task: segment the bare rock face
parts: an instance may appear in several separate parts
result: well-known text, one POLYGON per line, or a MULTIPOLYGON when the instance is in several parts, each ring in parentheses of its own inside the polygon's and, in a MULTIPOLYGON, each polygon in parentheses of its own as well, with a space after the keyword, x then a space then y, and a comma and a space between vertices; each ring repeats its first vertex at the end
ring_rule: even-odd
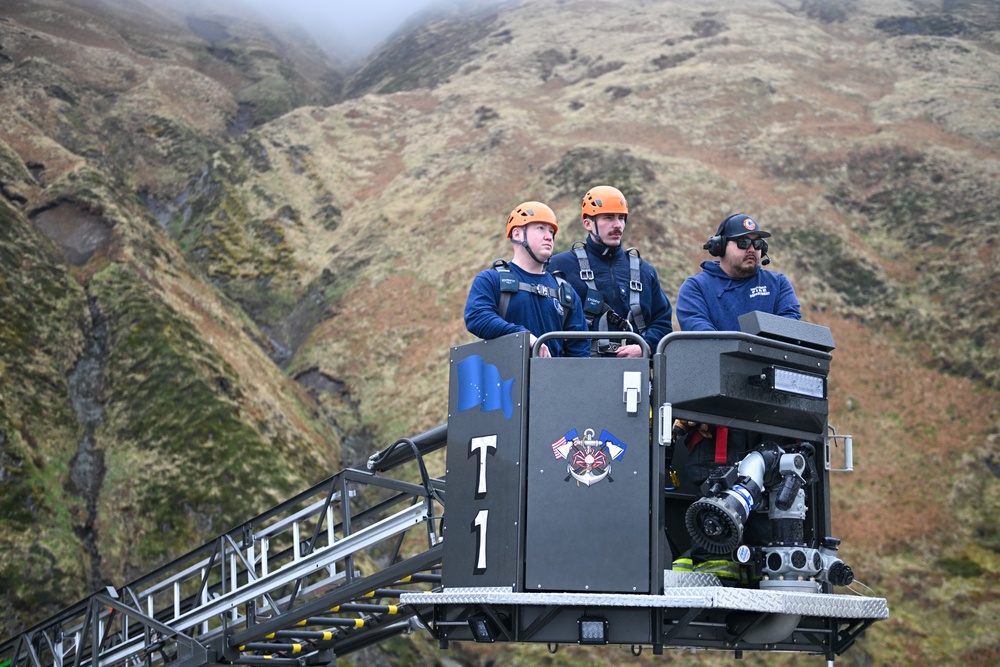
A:
POLYGON ((62 201, 51 207, 35 212, 32 218, 35 226, 63 251, 68 262, 76 266, 81 266, 87 263, 96 252, 105 248, 111 236, 113 228, 112 223, 85 210, 72 202, 62 201))

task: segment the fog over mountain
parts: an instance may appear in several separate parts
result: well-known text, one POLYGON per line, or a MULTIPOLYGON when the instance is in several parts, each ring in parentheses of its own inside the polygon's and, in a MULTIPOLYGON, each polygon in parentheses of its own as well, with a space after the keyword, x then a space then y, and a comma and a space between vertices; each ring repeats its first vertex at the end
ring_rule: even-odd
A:
MULTIPOLYGON (((349 63, 355 63, 370 55, 376 47, 409 21, 426 11, 453 13, 474 6, 499 4, 505 0, 373 0, 366 2, 348 2, 341 0, 285 0, 281 2, 270 0, 225 0, 236 6, 245 5, 269 21, 289 21, 307 30, 322 48, 335 57, 346 58, 349 63)), ((192 9, 204 9, 207 3, 188 0, 161 0, 165 2, 174 2, 192 9)))

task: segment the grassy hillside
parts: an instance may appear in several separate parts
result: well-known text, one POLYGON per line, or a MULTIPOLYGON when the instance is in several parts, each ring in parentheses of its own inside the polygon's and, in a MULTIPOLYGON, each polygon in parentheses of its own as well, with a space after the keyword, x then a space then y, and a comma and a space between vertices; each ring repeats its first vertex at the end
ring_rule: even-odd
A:
POLYGON ((187 178, 227 139, 228 113, 238 107, 220 79, 241 87, 252 76, 233 66, 197 68, 195 37, 160 13, 115 15, 104 3, 14 3, 0 11, 0 93, 5 111, 0 117, 0 398, 0 481, 4 506, 0 544, 0 633, 8 637, 104 585, 120 585, 338 469, 340 432, 318 414, 306 391, 283 375, 255 341, 265 339, 255 324, 191 268, 142 202, 151 193, 168 201, 187 178))
MULTIPOLYGON (((592 184, 614 183, 630 198, 627 241, 655 266, 669 298, 707 255, 700 247, 728 213, 749 212, 773 233, 770 268, 790 276, 809 320, 830 327, 837 344, 831 378, 831 423, 855 437, 855 473, 834 479, 833 512, 843 554, 861 581, 890 602, 891 619, 875 625, 846 658, 862 664, 994 664, 1000 657, 993 629, 998 613, 1000 375, 997 278, 1000 198, 1000 21, 991 2, 730 1, 534 0, 433 17, 344 75, 294 42, 223 12, 125 11, 110 3, 17 0, 0 14, 0 125, 0 452, 4 531, 0 578, 13 592, 0 608, 5 636, 106 582, 119 584, 341 466, 361 463, 374 449, 446 421, 448 347, 472 340, 461 319, 465 296, 474 273, 510 251, 500 236, 508 211, 523 199, 547 200, 560 216, 559 250, 582 236, 578 201, 592 184)), ((380 648, 402 663, 527 664, 626 659, 612 651, 550 655, 541 647, 459 647, 443 654, 424 636, 380 648)), ((715 664, 733 657, 683 653, 634 661, 715 664)), ((749 664, 792 664, 782 656, 745 656, 749 664)))

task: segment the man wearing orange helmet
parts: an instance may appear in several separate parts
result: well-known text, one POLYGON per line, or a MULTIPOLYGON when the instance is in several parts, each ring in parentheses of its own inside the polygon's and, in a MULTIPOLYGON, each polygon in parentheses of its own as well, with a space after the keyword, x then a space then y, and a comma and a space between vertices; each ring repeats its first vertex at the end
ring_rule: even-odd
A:
MULTIPOLYGON (((530 341, 533 346, 538 336, 554 331, 587 331, 586 321, 572 288, 564 281, 560 282, 545 269, 552 252, 558 227, 555 212, 542 202, 530 201, 521 204, 512 211, 507 220, 506 235, 513 245, 513 258, 509 263, 498 259, 492 267, 479 273, 473 281, 467 300, 464 316, 468 331, 479 338, 492 339, 505 335, 526 331, 530 332, 530 341)), ((569 356, 590 357, 589 341, 585 339, 571 340, 553 339, 539 347, 539 356, 569 356)))
MULTIPOLYGON (((581 217, 588 235, 585 242, 576 242, 571 250, 555 255, 550 262, 550 271, 563 273, 583 302, 583 309, 590 331, 635 331, 654 349, 661 338, 672 331, 672 308, 661 288, 655 268, 640 257, 636 248, 623 249, 621 245, 628 214, 627 201, 619 189, 603 185, 591 188, 583 198, 581 217)), ((636 344, 619 346, 614 353, 619 357, 638 357, 642 355, 642 348, 636 344)))

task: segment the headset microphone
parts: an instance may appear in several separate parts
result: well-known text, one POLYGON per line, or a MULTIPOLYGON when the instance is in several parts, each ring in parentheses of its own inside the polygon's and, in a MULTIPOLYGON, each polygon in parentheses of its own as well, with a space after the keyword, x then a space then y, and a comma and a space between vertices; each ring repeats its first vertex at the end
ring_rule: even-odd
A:
POLYGON ((762 256, 761 266, 765 266, 769 264, 770 260, 768 256, 765 251, 762 256))

